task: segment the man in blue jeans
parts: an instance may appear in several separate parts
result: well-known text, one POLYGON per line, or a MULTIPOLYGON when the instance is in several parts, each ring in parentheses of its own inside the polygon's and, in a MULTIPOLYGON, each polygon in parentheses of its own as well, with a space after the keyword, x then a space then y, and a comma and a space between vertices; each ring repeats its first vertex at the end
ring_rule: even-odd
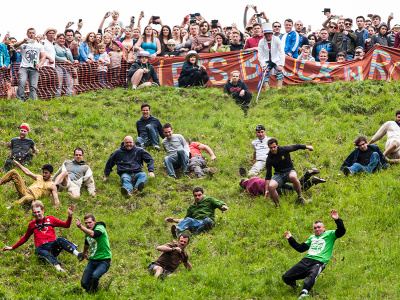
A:
POLYGON ((34 242, 36 247, 35 254, 44 259, 59 271, 64 271, 61 267, 61 262, 56 259, 63 249, 80 259, 80 254, 77 250, 78 246, 74 244, 62 237, 56 238, 56 234, 54 228, 57 227, 69 228, 71 223, 74 210, 74 205, 70 205, 68 209, 68 218, 66 222, 60 220, 52 216, 44 216, 44 206, 42 202, 37 200, 32 203, 32 214, 35 219, 29 223, 26 233, 13 247, 5 246, 1 251, 14 250, 29 240, 30 236, 34 234, 34 242))
POLYGON ((158 151, 160 150, 159 141, 159 136, 164 139, 165 137, 163 131, 162 126, 158 118, 155 117, 150 114, 150 105, 144 102, 141 106, 142 117, 136 123, 136 125, 138 136, 136 140, 135 145, 142 148, 150 146, 154 146, 154 148, 158 151))
POLYGON ((182 135, 178 134, 173 134, 172 124, 167 123, 162 126, 165 137, 162 142, 162 144, 166 152, 166 157, 164 158, 164 162, 169 176, 176 179, 175 169, 182 168, 182 172, 185 177, 190 177, 186 174, 188 173, 187 167, 189 158, 190 149, 185 139, 182 135))
POLYGON ((18 81, 19 83, 17 93, 17 98, 22 101, 25 101, 25 88, 27 80, 29 81, 29 96, 30 100, 35 100, 39 76, 39 70, 41 66, 45 63, 46 58, 44 49, 43 45, 37 42, 35 38, 36 32, 34 28, 29 28, 27 31, 27 38, 13 45, 16 50, 20 45, 21 53, 21 59, 20 68, 18 76, 18 81))
POLYGON ((188 229, 192 234, 192 235, 196 235, 204 231, 207 231, 213 228, 215 223, 215 210, 217 208, 223 212, 229 209, 224 202, 218 200, 212 197, 205 196, 202 187, 196 187, 193 191, 195 202, 188 207, 185 218, 179 219, 175 219, 172 217, 168 217, 163 221, 166 222, 179 223, 176 225, 172 225, 171 230, 172 234, 175 239, 183 232, 188 229))
POLYGON ((372 173, 377 170, 379 171, 381 168, 386 169, 388 168, 385 158, 379 148, 375 145, 369 145, 365 136, 360 136, 355 139, 353 143, 357 148, 347 157, 345 161, 340 168, 346 176, 351 175, 358 172, 365 172, 372 173))
POLYGON ((111 253, 109 241, 106 229, 106 224, 103 222, 97 222, 94 215, 89 213, 84 216, 84 222, 85 226, 82 226, 81 220, 77 217, 76 223, 77 227, 85 233, 85 243, 83 252, 80 253, 79 260, 81 261, 85 258, 87 253, 89 252, 89 260, 81 280, 81 286, 88 292, 96 292, 99 284, 99 280, 108 270, 110 266, 112 254, 111 253))
POLYGON ((145 150, 134 145, 132 136, 126 136, 123 143, 121 143, 121 148, 112 153, 106 163, 105 169, 104 171, 105 177, 102 181, 106 182, 114 166, 117 165, 117 173, 120 177, 122 185, 121 189, 121 193, 126 196, 131 196, 134 190, 133 183, 135 186, 135 191, 143 191, 147 177, 146 173, 142 171, 143 162, 146 162, 148 166, 148 173, 150 177, 155 177, 154 172, 154 161, 151 155, 145 150))

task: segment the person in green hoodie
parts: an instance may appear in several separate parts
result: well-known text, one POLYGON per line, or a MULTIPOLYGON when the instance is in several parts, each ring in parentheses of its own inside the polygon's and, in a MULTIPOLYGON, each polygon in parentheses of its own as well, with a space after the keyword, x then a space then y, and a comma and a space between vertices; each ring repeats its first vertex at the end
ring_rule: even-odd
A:
POLYGON ((85 233, 85 239, 84 250, 78 254, 78 258, 81 262, 86 257, 89 251, 89 260, 81 280, 81 286, 88 292, 96 292, 98 288, 99 280, 108 270, 110 266, 112 254, 110 249, 110 245, 106 229, 106 224, 103 222, 97 222, 94 215, 89 213, 84 216, 84 222, 85 226, 83 226, 79 218, 76 219, 76 226, 85 233))
POLYGON ((215 209, 219 209, 223 212, 229 209, 224 202, 218 200, 212 197, 205 196, 202 187, 195 187, 193 191, 195 202, 188 207, 185 218, 179 219, 174 219, 173 217, 169 217, 164 220, 165 222, 178 223, 177 225, 171 225, 171 231, 174 238, 177 239, 180 234, 186 230, 188 230, 193 234, 191 235, 196 235, 204 231, 207 231, 213 228, 215 223, 215 209))

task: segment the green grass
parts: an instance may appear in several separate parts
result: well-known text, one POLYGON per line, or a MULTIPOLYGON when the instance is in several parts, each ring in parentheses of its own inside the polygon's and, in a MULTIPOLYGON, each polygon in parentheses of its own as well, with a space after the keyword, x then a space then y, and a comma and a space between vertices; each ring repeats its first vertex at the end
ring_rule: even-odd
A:
MULTIPOLYGON (((393 166, 379 174, 345 178, 338 170, 342 162, 353 149, 352 140, 359 135, 372 136, 385 121, 394 119, 400 83, 372 82, 314 85, 310 84, 262 94, 258 103, 253 103, 247 118, 231 99, 223 96, 220 89, 176 89, 169 87, 136 91, 122 90, 92 92, 69 98, 23 103, 2 99, 0 103, 1 157, 5 158, 9 151, 6 145, 17 133, 17 127, 23 122, 28 122, 33 130, 28 136, 35 141, 40 152, 28 168, 38 174, 42 165, 49 162, 57 169, 65 159, 70 159, 73 149, 80 145, 85 151, 85 159, 94 171, 98 196, 92 199, 85 190, 76 204, 75 218, 91 211, 101 221, 106 222, 113 254, 112 265, 109 271, 100 281, 101 289, 95 296, 84 294, 80 287, 80 278, 87 264, 64 252, 59 257, 68 273, 61 274, 35 257, 33 239, 14 251, 2 253, 0 263, 0 299, 57 299, 78 298, 113 299, 118 298, 139 299, 296 299, 298 294, 283 283, 281 275, 304 256, 291 248, 283 235, 288 229, 299 242, 305 241, 312 232, 312 222, 318 219, 323 221, 327 229, 336 229, 329 210, 336 207, 347 228, 347 234, 337 241, 331 261, 318 279, 310 295, 318 299, 397 299, 400 288, 398 270, 400 266, 398 243, 399 213, 399 166, 393 166), (119 176, 113 171, 107 184, 102 181, 105 163, 110 154, 118 148, 125 135, 137 136, 135 122, 141 116, 140 103, 151 103, 151 112, 163 122, 171 122, 176 133, 211 146, 218 159, 211 164, 219 169, 213 180, 180 179, 176 181, 168 178, 162 165, 164 153, 150 150, 155 160, 155 178, 149 178, 145 190, 134 198, 126 199, 120 195, 119 176), (302 174, 308 167, 321 167, 321 176, 329 181, 306 192, 305 197, 314 201, 308 206, 297 206, 294 195, 281 197, 281 207, 277 209, 272 203, 261 198, 252 200, 239 187, 238 166, 249 168, 252 155, 251 140, 255 138, 254 127, 260 123, 266 125, 267 135, 277 137, 281 145, 301 143, 314 145, 314 153, 300 150, 292 154, 296 170, 302 174), (227 213, 216 212, 217 225, 209 234, 196 237, 187 247, 194 269, 190 272, 180 265, 177 275, 164 281, 155 280, 146 270, 149 263, 159 256, 156 247, 172 240, 168 225, 162 221, 167 216, 183 217, 192 198, 192 189, 199 185, 205 189, 205 194, 226 202, 230 209, 227 213)), ((12 183, 0 187, 2 202, 0 209, 0 245, 13 245, 24 233, 32 216, 26 206, 7 211, 6 207, 18 198, 12 183)), ((60 199, 62 206, 58 214, 53 206, 51 198, 44 198, 45 213, 66 220, 68 204, 73 202, 62 192, 60 199)), ((83 233, 73 224, 70 229, 56 229, 57 234, 83 246, 83 233)), ((384 150, 385 139, 377 144, 384 150)))

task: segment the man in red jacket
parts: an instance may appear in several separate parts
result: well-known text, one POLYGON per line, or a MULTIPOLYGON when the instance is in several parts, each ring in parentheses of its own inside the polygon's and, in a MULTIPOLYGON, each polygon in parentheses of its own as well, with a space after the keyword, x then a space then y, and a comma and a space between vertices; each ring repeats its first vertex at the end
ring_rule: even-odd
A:
POLYGON ((68 209, 68 218, 66 222, 60 220, 52 216, 44 217, 44 207, 42 202, 37 200, 32 203, 32 214, 35 219, 29 223, 28 228, 24 236, 12 247, 6 246, 1 251, 14 250, 29 240, 30 236, 34 233, 34 242, 36 247, 35 254, 49 262, 52 265, 59 271, 65 271, 61 268, 61 264, 56 258, 61 252, 63 249, 79 258, 83 255, 77 251, 77 245, 76 245, 61 237, 57 238, 55 232, 54 228, 57 227, 69 228, 70 227, 74 210, 74 206, 70 205, 68 209))

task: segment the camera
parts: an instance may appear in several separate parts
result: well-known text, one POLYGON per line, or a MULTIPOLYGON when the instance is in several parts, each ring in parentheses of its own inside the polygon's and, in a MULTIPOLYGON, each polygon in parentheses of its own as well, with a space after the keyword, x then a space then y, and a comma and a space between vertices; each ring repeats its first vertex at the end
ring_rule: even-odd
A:
POLYGON ((227 25, 226 30, 232 30, 234 28, 232 26, 228 26, 227 25))
POLYGON ((190 22, 189 20, 190 24, 196 24, 196 15, 194 14, 190 14, 190 22))
POLYGON ((256 16, 257 17, 261 17, 264 16, 260 13, 257 13, 256 16))
POLYGON ((156 20, 160 18, 159 16, 153 16, 152 19, 152 24, 158 24, 158 22, 156 20))
POLYGON ((80 19, 79 18, 78 23, 81 23, 82 21, 82 19, 80 19))
POLYGON ((324 9, 323 13, 326 14, 327 13, 331 13, 331 9, 329 8, 324 8, 324 9))

